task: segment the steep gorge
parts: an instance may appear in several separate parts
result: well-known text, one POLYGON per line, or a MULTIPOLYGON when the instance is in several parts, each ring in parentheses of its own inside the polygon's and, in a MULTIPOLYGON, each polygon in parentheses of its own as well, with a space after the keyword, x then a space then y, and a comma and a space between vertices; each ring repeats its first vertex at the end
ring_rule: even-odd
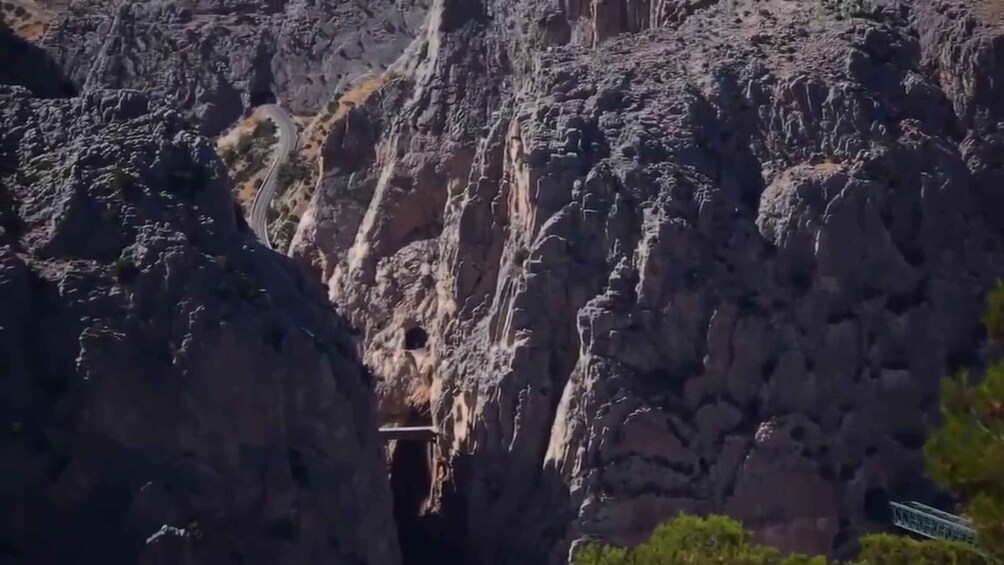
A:
POLYGON ((924 476, 920 445, 937 418, 938 379, 949 371, 980 362, 982 294, 1003 271, 1000 215, 1004 22, 999 2, 718 0, 550 2, 438 0, 413 51, 393 65, 394 78, 349 113, 344 126, 328 137, 319 187, 293 241, 292 256, 327 282, 331 298, 359 331, 366 361, 376 372, 381 420, 404 423, 410 410, 428 405, 442 435, 429 510, 460 543, 463 563, 561 563, 578 540, 597 537, 620 544, 638 541, 656 523, 680 511, 730 513, 777 547, 846 555, 864 531, 887 527, 881 508, 891 497, 947 502, 924 476), (407 346, 415 327, 427 337, 423 348, 407 346))
POLYGON ((193 131, 183 115, 135 91, 98 91, 63 98, 63 78, 39 48, 12 40, 0 25, 0 61, 15 61, 17 74, 0 73, 0 461, 0 562, 42 564, 332 564, 398 565, 400 557, 377 422, 371 376, 358 360, 348 324, 332 308, 318 283, 255 240, 231 195, 228 174, 210 142, 193 131))
POLYGON ((75 86, 55 75, 0 94, 0 286, 11 299, 0 303, 8 472, 0 553, 37 562, 86 557, 154 563, 397 563, 399 543, 405 563, 558 565, 585 538, 632 544, 676 512, 728 512, 780 548, 845 555, 864 531, 885 528, 888 499, 951 502, 923 476, 921 442, 937 420, 938 379, 951 370, 981 363, 983 293, 1004 271, 1004 134, 1004 5, 994 0, 456 0, 341 3, 218 0, 99 3, 77 0, 43 41, 75 86), (318 152, 321 177, 289 251, 294 261, 325 283, 337 316, 301 271, 257 245, 234 210, 221 164, 187 122, 213 134, 254 103, 272 99, 313 112, 356 74, 386 68, 372 91, 339 111, 318 152), (400 441, 381 461, 376 423, 436 425, 441 432, 430 467, 425 446, 400 441), (355 358, 353 335, 376 382, 355 358), (348 59, 322 46, 351 46, 348 59))
POLYGON ((362 76, 379 72, 399 56, 423 22, 428 0, 356 0, 332 2, 317 0, 165 0, 139 1, 71 0, 62 5, 41 42, 81 92, 110 88, 137 88, 186 112, 204 135, 216 135, 258 105, 278 101, 297 114, 319 113, 334 92, 362 76))

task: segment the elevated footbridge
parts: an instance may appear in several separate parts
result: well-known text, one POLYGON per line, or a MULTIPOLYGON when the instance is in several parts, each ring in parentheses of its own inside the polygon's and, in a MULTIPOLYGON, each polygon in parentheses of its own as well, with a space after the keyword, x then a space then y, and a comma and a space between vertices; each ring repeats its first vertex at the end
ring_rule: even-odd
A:
POLYGON ((938 539, 961 542, 977 546, 977 535, 970 522, 966 519, 914 501, 901 503, 897 502, 890 502, 893 524, 900 528, 921 536, 933 539, 938 539))
POLYGON ((384 441, 413 441, 434 442, 438 434, 438 429, 433 426, 407 426, 401 427, 391 426, 379 427, 379 432, 380 438, 384 441))

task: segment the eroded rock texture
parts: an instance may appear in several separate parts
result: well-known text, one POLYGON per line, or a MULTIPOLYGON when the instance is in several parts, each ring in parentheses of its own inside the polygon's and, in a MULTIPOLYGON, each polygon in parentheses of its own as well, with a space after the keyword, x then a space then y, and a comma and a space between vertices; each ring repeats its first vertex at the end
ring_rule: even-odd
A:
POLYGON ((905 497, 931 501, 937 493, 922 477, 922 441, 937 418, 938 379, 947 372, 979 361, 981 295, 1002 269, 1001 232, 1004 5, 994 1, 581 0, 437 0, 421 48, 399 64, 398 77, 347 115, 326 140, 321 185, 290 253, 328 282, 331 297, 362 332, 366 360, 380 377, 380 415, 389 422, 413 419, 426 405, 444 434, 430 512, 444 524, 453 557, 470 564, 562 562, 577 541, 594 536, 617 543, 638 542, 656 523, 681 511, 730 513, 780 548, 843 554, 865 530, 886 527, 886 500, 905 497))
POLYGON ((82 91, 106 88, 134 88, 165 97, 191 114, 203 133, 211 136, 225 129, 250 108, 276 99, 296 113, 313 113, 321 109, 335 91, 361 75, 377 72, 395 60, 410 42, 424 18, 427 0, 160 0, 152 1, 116 0, 73 0, 53 23, 43 43, 82 91))
POLYGON ((22 89, 0 85, 0 461, 0 560, 6 563, 299 564, 303 563, 393 565, 399 562, 385 470, 376 433, 371 379, 356 359, 346 323, 332 311, 321 289, 292 265, 255 242, 230 195, 227 174, 209 142, 186 129, 178 111, 156 110, 146 97, 131 91, 98 91, 73 99, 41 100, 22 89))

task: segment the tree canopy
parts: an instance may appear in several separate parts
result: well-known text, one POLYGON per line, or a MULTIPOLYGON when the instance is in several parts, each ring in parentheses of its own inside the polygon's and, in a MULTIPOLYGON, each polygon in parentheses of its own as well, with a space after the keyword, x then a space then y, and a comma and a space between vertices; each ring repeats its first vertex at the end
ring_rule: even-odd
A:
MULTIPOLYGON (((958 496, 964 501, 963 512, 973 522, 983 548, 999 560, 1004 559, 1004 361, 990 364, 983 375, 975 375, 970 371, 964 370, 942 381, 941 407, 944 420, 942 426, 931 434, 925 446, 925 452, 928 470, 933 478, 958 496)), ((988 308, 983 320, 990 342, 998 344, 1004 343, 1004 284, 999 282, 988 298, 988 308)))
MULTIPOLYGON (((751 534, 736 521, 724 516, 699 517, 688 515, 681 515, 655 528, 648 540, 632 548, 621 548, 599 544, 588 544, 577 550, 573 565, 828 565, 832 563, 822 556, 810 556, 799 554, 783 555, 776 549, 756 543, 751 534)), ((919 541, 903 536, 884 534, 875 534, 862 537, 862 550, 858 558, 847 565, 990 565, 991 561, 969 546, 960 543, 934 540, 919 541)))

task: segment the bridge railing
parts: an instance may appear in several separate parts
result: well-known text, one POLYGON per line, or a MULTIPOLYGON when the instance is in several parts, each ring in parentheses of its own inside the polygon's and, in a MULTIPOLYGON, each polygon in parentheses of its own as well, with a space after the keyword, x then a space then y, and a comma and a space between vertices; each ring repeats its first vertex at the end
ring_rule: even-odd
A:
POLYGON ((385 441, 393 441, 408 440, 417 441, 434 442, 438 434, 438 428, 431 426, 385 426, 379 428, 379 435, 385 441))
POLYGON ((977 541, 976 532, 965 519, 919 503, 911 501, 906 503, 890 502, 894 525, 906 530, 928 538, 955 541, 976 545, 977 541))

